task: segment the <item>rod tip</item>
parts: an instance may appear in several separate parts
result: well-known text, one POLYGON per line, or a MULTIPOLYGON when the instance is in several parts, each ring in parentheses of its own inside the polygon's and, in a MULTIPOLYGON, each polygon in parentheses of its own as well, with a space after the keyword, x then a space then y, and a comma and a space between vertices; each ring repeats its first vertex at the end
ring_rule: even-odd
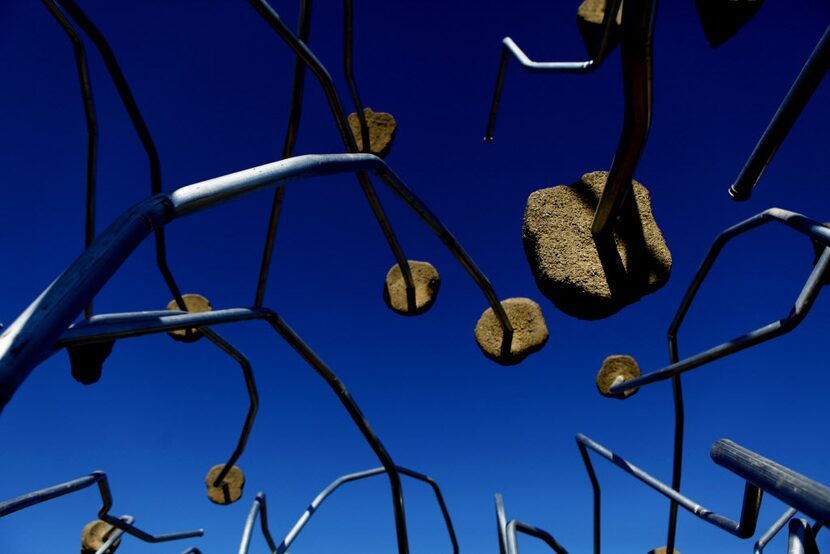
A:
POLYGON ((740 189, 736 188, 736 184, 732 184, 728 190, 728 193, 731 198, 736 201, 745 201, 749 199, 751 195, 751 191, 744 191, 740 189))

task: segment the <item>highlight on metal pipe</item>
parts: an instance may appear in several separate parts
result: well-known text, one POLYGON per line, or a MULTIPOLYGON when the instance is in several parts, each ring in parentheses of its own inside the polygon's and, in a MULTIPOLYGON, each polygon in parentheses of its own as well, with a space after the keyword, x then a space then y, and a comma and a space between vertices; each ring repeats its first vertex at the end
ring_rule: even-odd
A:
POLYGON ((253 527, 259 514, 261 530, 271 552, 276 552, 276 547, 268 527, 267 509, 266 496, 264 492, 258 492, 246 519, 238 552, 240 554, 248 554, 249 547, 253 532, 253 527))
MULTIPOLYGON (((51 3, 57 3, 62 10, 72 18, 90 39, 98 51, 102 59, 124 107, 148 157, 150 177, 150 188, 153 195, 161 192, 161 164, 155 144, 117 59, 107 40, 100 31, 73 0, 47 0, 51 3)), ((163 228, 159 226, 155 231, 156 264, 168 288, 175 299, 180 309, 186 309, 180 290, 170 269, 167 259, 166 241, 163 228)), ((94 113, 94 105, 91 95, 86 95, 86 90, 82 89, 85 93, 85 107, 94 113)))
MULTIPOLYGON (((231 174, 183 187, 171 193, 162 193, 137 204, 114 221, 4 332, 0 337, 0 410, 7 404, 17 389, 36 366, 54 353, 56 344, 86 304, 92 299, 154 227, 164 225, 175 219, 263 189, 270 188, 294 179, 359 171, 373 171, 421 218, 455 256, 477 284, 495 312, 506 325, 505 337, 512 337, 513 330, 491 284, 449 231, 427 207, 381 159, 369 154, 333 154, 300 156, 231 174)), ((151 317, 157 323, 165 320, 157 315, 151 317)), ((172 318, 185 316, 173 314, 172 318)))
POLYGON ((51 487, 32 492, 10 500, 0 502, 0 518, 13 513, 62 496, 76 492, 97 484, 102 501, 102 506, 98 513, 99 519, 145 542, 155 543, 203 536, 205 532, 201 529, 190 531, 158 535, 153 535, 136 527, 120 518, 108 515, 113 501, 106 474, 101 471, 95 471, 89 475, 51 487))
POLYGON ((742 478, 749 484, 758 488, 777 498, 786 504, 824 525, 830 525, 830 488, 733 442, 726 439, 720 439, 713 444, 710 455, 714 462, 742 478))
POLYGON ((638 378, 616 384, 609 389, 612 394, 619 394, 631 389, 668 379, 786 333, 798 326, 810 310, 822 287, 822 280, 830 265, 830 229, 818 222, 797 213, 777 208, 770 208, 724 231, 716 238, 686 292, 669 329, 670 340, 676 349, 676 334, 699 289, 724 246, 735 237, 770 222, 778 222, 806 236, 824 246, 824 250, 805 283, 790 312, 783 318, 653 372, 642 375, 638 378))
POLYGON ((794 519, 789 522, 788 554, 819 554, 812 528, 806 520, 802 519, 794 519))
POLYGON ((681 494, 616 454, 582 434, 577 434, 576 440, 587 469, 594 470, 586 450, 590 450, 623 470, 659 493, 673 501, 700 519, 740 538, 746 539, 754 534, 763 493, 761 488, 747 481, 744 491, 740 519, 736 521, 707 509, 681 494))
POLYGON ((821 82, 830 67, 830 25, 824 33, 777 110, 734 183, 730 187, 728 191, 732 198, 739 201, 748 200, 766 168, 821 82))
MULTIPOLYGON (((346 151, 354 154, 359 151, 350 129, 343 109, 330 74, 305 43, 292 32, 266 0, 249 0, 249 3, 288 46, 294 51, 296 55, 315 76, 323 89, 346 151)), ((414 306, 414 284, 408 262, 372 185, 365 172, 357 172, 356 177, 382 230, 397 263, 400 266, 407 289, 407 297, 411 299, 414 306)))
POLYGON ((758 540, 754 545, 753 554, 763 554, 765 547, 789 521, 789 520, 793 518, 797 512, 795 508, 790 508, 784 512, 762 536, 758 540))
MULTIPOLYGON (((381 467, 360 472, 344 475, 336 479, 319 493, 312 501, 276 549, 271 549, 276 554, 285 554, 313 515, 330 495, 342 485, 381 474, 386 473, 386 469, 381 467)), ((427 483, 432 487, 443 516, 452 547, 453 554, 458 554, 459 550, 457 540, 450 516, 438 484, 432 479, 424 475, 396 465, 397 470, 402 474, 427 483)))
POLYGON ((612 40, 612 30, 616 16, 619 11, 622 0, 606 0, 603 19, 600 27, 599 44, 596 50, 596 55, 586 61, 576 62, 537 62, 530 59, 510 37, 505 37, 502 42, 503 46, 495 88, 484 139, 488 143, 492 142, 496 118, 508 62, 511 56, 515 58, 524 69, 536 73, 587 73, 599 67, 604 60, 611 48, 612 40))

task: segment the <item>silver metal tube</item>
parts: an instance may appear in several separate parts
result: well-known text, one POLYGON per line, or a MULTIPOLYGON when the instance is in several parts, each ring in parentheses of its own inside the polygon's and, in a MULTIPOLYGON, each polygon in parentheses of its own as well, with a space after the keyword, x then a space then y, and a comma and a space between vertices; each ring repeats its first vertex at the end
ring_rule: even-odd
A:
POLYGON ((445 226, 432 213, 379 158, 369 154, 333 154, 301 156, 249 169, 187 186, 168 194, 159 194, 138 204, 126 212, 112 224, 0 335, 0 411, 34 368, 53 353, 53 347, 72 321, 92 299, 144 238, 157 228, 172 220, 293 179, 365 170, 378 173, 385 183, 432 229, 468 272, 487 298, 502 326, 505 343, 509 349, 513 330, 495 292, 487 279, 445 226))

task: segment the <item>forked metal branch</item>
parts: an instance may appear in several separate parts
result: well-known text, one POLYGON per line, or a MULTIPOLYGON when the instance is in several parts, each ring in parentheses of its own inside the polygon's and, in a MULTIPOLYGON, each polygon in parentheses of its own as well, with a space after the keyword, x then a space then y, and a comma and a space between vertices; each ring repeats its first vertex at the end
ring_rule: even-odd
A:
POLYGON ((193 531, 156 535, 148 533, 119 518, 110 515, 109 511, 112 505, 112 498, 106 474, 100 471, 95 471, 87 476, 34 492, 9 500, 0 503, 0 518, 26 508, 69 494, 83 490, 97 483, 102 501, 102 506, 98 513, 99 519, 145 542, 156 543, 202 536, 204 532, 200 529, 193 531))
POLYGON ((258 515, 260 520, 261 530, 272 553, 276 551, 276 547, 268 527, 267 509, 266 496, 264 492, 259 492, 256 496, 248 515, 245 523, 238 553, 243 554, 248 553, 255 523, 258 515))

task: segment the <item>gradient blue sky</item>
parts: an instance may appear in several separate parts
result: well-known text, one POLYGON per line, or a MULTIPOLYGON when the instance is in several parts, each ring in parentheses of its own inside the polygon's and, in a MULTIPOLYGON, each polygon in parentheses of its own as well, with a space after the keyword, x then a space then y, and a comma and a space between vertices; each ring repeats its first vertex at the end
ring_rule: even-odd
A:
MULTIPOLYGON (((662 479, 669 480, 673 416, 669 383, 655 384, 624 402, 602 398, 594 387, 595 372, 607 354, 630 353, 647 372, 667 364, 666 329, 695 270, 717 232, 767 207, 780 206, 828 222, 827 128, 830 124, 830 90, 820 87, 748 203, 736 204, 725 193, 830 19, 827 3, 768 1, 737 37, 715 51, 707 45, 691 0, 662 3, 656 26, 654 115, 651 136, 636 175, 651 191, 655 216, 674 254, 672 278, 663 289, 604 321, 580 322, 557 311, 536 289, 520 244, 522 214, 528 193, 609 167, 623 118, 618 51, 593 75, 531 75, 510 64, 494 144, 481 142, 503 37, 509 34, 536 60, 582 60, 585 54, 573 20, 578 1, 456 2, 356 2, 355 70, 364 104, 395 115, 400 129, 388 163, 455 233, 503 297, 528 296, 541 303, 551 335, 547 347, 517 367, 503 368, 482 357, 471 332, 486 303, 463 270, 419 221, 388 191, 380 192, 409 258, 432 261, 444 278, 438 304, 419 319, 392 314, 380 299, 384 275, 394 261, 353 177, 296 182, 288 189, 266 304, 277 310, 344 380, 397 463, 431 475, 442 485, 464 552, 497 552, 492 494, 504 493, 508 516, 543 526, 572 552, 588 552, 591 544, 591 489, 572 437, 581 431, 662 479)), ((110 475, 116 514, 131 513, 139 526, 158 533, 205 527, 204 539, 151 546, 126 537, 121 552, 180 552, 192 544, 209 553, 235 551, 255 491, 267 491, 272 532, 281 538, 318 490, 339 475, 379 465, 339 403, 321 380, 262 322, 216 328, 251 358, 262 405, 242 466, 249 480, 242 501, 224 508, 206 499, 202 477, 233 450, 247 406, 240 368, 206 341, 184 346, 162 335, 118 342, 98 384, 86 388, 70 378, 67 354, 61 352, 37 368, 1 416, 0 501, 102 469, 110 475)), ((293 56, 245 2, 107 2, 79 2, 111 42, 159 148, 165 190, 279 159, 288 109, 293 56)), ((0 180, 3 184, 0 322, 10 323, 82 250, 86 130, 70 43, 40 2, 2 1, 0 45, 0 180)), ((728 438, 830 484, 826 340, 830 307, 821 296, 804 323, 791 334, 685 376, 687 435, 683 492, 709 508, 737 518, 744 483, 709 460, 709 448, 717 438, 728 438)), ((680 355, 688 355, 786 315, 812 265, 808 240, 775 224, 734 241, 723 253, 680 332, 680 355)), ((271 194, 266 192, 176 222, 168 228, 171 265, 184 290, 206 295, 217 309, 251 305, 271 194)), ((149 193, 147 162, 97 54, 88 47, 100 132, 99 229, 149 193)), ((339 491, 316 516, 292 550, 297 554, 393 551, 394 533, 386 480, 378 478, 339 491)), ((665 543, 667 501, 606 463, 595 463, 603 490, 603 536, 606 552, 640 554, 665 543)), ((0 519, 0 552, 74 551, 82 527, 100 508, 96 491, 90 490, 0 519)), ((96 300, 98 312, 161 309, 171 299, 154 267, 152 241, 144 243, 96 300)), ((343 150, 320 87, 309 77, 297 153, 335 153, 343 150)), ((406 484, 412 553, 450 551, 438 511, 422 484, 406 484)), ((341 8, 338 2, 316 3, 310 44, 347 97, 341 59, 341 8)), ((677 545, 685 554, 748 551, 752 546, 681 512, 677 545)), ((758 531, 765 530, 784 508, 768 497, 762 507, 758 531)), ((297 14, 294 2, 273 5, 293 27, 297 14)), ((527 539, 522 552, 542 553, 543 547, 527 539)), ((251 551, 267 550, 257 533, 251 551)), ((784 536, 769 548, 784 551, 784 536)))

